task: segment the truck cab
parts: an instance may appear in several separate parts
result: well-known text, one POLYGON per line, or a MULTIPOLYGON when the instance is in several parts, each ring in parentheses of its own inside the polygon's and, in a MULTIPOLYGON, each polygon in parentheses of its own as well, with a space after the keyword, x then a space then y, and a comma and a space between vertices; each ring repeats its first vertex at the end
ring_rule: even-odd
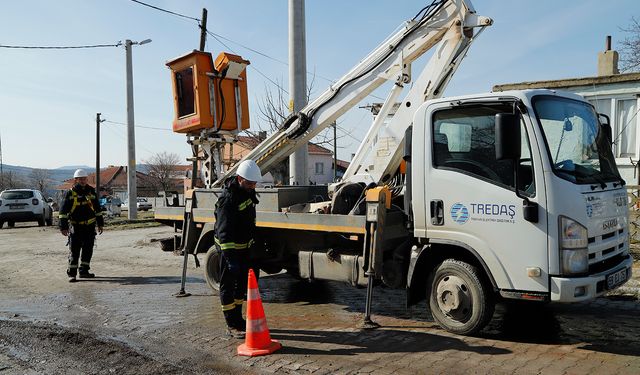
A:
POLYGON ((496 292, 502 297, 545 301, 572 302, 592 299, 620 285, 630 278, 632 261, 629 252, 628 211, 625 184, 618 172, 611 149, 611 136, 606 124, 601 125, 593 107, 578 95, 548 90, 528 90, 456 97, 428 101, 416 112, 410 141, 412 217, 414 237, 422 244, 412 250, 409 284, 413 289, 426 280, 429 305, 439 321, 449 322, 451 330, 466 333, 473 324, 483 324, 483 314, 493 313, 492 307, 485 311, 481 308, 496 292), (461 260, 468 268, 455 267, 461 260), (414 271, 426 267, 422 273, 414 271))

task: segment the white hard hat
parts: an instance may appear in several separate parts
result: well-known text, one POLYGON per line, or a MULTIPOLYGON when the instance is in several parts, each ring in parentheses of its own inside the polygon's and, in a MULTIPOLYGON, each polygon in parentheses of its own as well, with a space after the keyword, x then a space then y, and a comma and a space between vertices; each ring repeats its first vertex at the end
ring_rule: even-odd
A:
POLYGON ((255 161, 251 160, 246 160, 241 162, 237 170, 237 175, 240 176, 249 181, 258 182, 262 182, 262 174, 260 170, 255 161))
POLYGON ((87 172, 83 169, 77 169, 75 172, 73 177, 76 178, 84 177, 88 177, 88 176, 87 172))

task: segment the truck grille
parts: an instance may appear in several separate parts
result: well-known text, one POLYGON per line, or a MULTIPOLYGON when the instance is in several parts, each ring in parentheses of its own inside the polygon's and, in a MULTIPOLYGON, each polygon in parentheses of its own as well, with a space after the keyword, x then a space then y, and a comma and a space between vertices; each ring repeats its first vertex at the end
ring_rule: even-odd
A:
POLYGON ((597 236, 591 237, 588 240, 589 274, 597 274, 608 270, 615 267, 629 257, 626 244, 627 236, 623 228, 597 236))

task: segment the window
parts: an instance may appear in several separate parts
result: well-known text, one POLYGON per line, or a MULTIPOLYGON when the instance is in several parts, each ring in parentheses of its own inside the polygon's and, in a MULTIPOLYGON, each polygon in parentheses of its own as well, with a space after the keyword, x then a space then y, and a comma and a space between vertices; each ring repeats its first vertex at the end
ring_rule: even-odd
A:
POLYGON ((630 100, 618 100, 616 108, 617 129, 614 133, 614 138, 617 138, 616 143, 617 147, 616 156, 623 157, 635 157, 636 153, 636 149, 637 107, 637 101, 635 98, 630 100))
POLYGON ((324 163, 320 162, 316 162, 315 165, 315 174, 318 175, 323 175, 324 173, 324 163))
POLYGON ((25 191, 18 190, 14 191, 5 191, 1 194, 0 198, 9 200, 12 199, 26 199, 33 198, 34 196, 34 192, 32 191, 25 191))
MULTIPOLYGON (((514 185, 513 162, 506 160, 499 161, 495 159, 495 114, 500 113, 511 113, 513 109, 513 103, 498 103, 479 106, 467 106, 439 111, 434 114, 433 129, 433 148, 434 164, 436 168, 449 170, 467 174, 498 185, 513 189, 514 185)), ((519 188, 526 195, 531 196, 535 195, 535 186, 533 176, 533 167, 527 134, 522 123, 522 145, 521 158, 518 171, 519 177, 519 188)))
POLYGON ((193 71, 192 66, 174 73, 178 104, 178 117, 181 117, 195 114, 195 93, 193 71))
POLYGON ((638 145, 637 140, 638 110, 637 99, 633 98, 610 98, 604 98, 600 97, 597 99, 589 99, 589 102, 595 107, 596 112, 604 114, 610 118, 614 143, 613 150, 616 158, 637 158, 638 145))

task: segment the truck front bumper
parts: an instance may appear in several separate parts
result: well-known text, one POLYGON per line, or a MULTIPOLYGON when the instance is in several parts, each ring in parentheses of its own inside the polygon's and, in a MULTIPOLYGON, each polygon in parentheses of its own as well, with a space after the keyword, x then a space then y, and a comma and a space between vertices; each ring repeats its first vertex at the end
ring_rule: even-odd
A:
POLYGON ((633 261, 630 256, 611 270, 599 274, 586 277, 565 278, 552 276, 550 281, 551 289, 551 301, 556 302, 576 302, 590 300, 618 287, 631 278, 633 261), (608 288, 608 276, 619 276, 622 270, 626 270, 626 280, 612 288, 608 288))

